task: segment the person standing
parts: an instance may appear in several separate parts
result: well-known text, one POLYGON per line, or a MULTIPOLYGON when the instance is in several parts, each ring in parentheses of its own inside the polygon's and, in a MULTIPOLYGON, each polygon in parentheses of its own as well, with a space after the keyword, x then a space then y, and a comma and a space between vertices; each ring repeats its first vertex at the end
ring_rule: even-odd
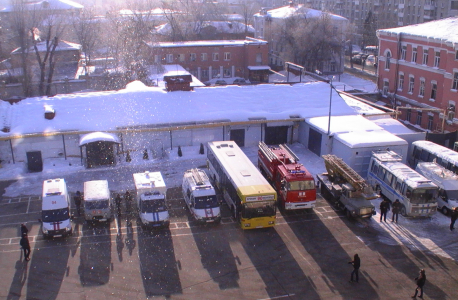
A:
POLYGON ((120 194, 117 194, 116 198, 115 199, 115 204, 116 202, 118 216, 122 215, 121 214, 121 198, 120 194))
POLYGON ((419 297, 422 298, 423 296, 423 288, 425 284, 426 280, 425 270, 423 269, 421 269, 418 277, 415 278, 415 279, 417 286, 415 290, 415 294, 410 298, 416 298, 418 292, 420 289, 420 293, 419 297))
POLYGON ((80 214, 80 210, 82 199, 82 197, 80 191, 77 191, 74 197, 74 201, 76 209, 77 209, 78 217, 80 214))
POLYGON ((451 212, 451 217, 450 230, 453 231, 454 229, 454 225, 458 217, 458 207, 455 207, 451 212))
POLYGON ((381 213, 380 218, 380 222, 382 222, 382 218, 386 223, 386 219, 387 213, 389 209, 389 203, 387 199, 385 198, 383 198, 383 200, 380 204, 380 209, 381 213))
POLYGON ((129 213, 130 213, 131 209, 131 205, 132 197, 129 191, 126 191, 125 195, 124 198, 125 196, 126 208, 126 212, 129 213))
POLYGON ((25 234, 27 235, 29 230, 28 229, 25 224, 22 223, 20 226, 21 233, 21 237, 25 234))
POLYGON ((401 208, 401 204, 399 200, 397 198, 396 200, 392 206, 392 222, 398 222, 398 215, 400 211, 401 208))
POLYGON ((351 277, 350 282, 356 282, 357 284, 359 281, 359 270, 361 262, 358 254, 355 254, 353 260, 348 263, 353 265, 353 270, 351 274, 351 277), (355 275, 355 281, 353 279, 354 274, 355 275))
POLYGON ((24 252, 24 255, 25 261, 29 261, 30 259, 29 257, 31 249, 30 248, 30 244, 28 238, 27 233, 23 233, 25 234, 22 234, 22 237, 20 241, 20 245, 22 248, 24 252))

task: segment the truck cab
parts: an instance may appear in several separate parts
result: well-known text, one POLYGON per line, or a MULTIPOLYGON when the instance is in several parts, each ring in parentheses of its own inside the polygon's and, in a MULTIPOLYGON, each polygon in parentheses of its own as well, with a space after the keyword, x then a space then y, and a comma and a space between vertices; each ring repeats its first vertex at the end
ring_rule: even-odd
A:
POLYGON ((170 222, 169 217, 169 213, 167 207, 166 195, 167 189, 166 185, 160 172, 154 172, 144 171, 146 172, 133 174, 136 191, 136 201, 138 212, 141 222, 144 227, 169 227, 170 222))
POLYGON ((416 171, 437 185, 439 189, 436 197, 438 208, 442 213, 446 215, 450 213, 455 207, 458 207, 458 175, 451 171, 446 169, 442 166, 434 162, 419 162, 416 167, 416 171))
POLYGON ((72 231, 70 209, 70 197, 68 193, 66 183, 64 179, 60 178, 58 179, 53 179, 45 180, 43 184, 42 203, 42 216, 40 220, 42 224, 42 233, 45 238, 52 237, 59 237, 71 235, 72 231))
POLYGON ((274 181, 275 189, 278 191, 280 206, 286 210, 297 209, 312 209, 315 207, 316 199, 316 188, 314 179, 311 173, 301 164, 291 164, 287 165, 279 165, 275 180, 274 181))
POLYGON ((187 206, 195 220, 206 223, 214 222, 219 223, 221 220, 221 216, 220 207, 217 199, 215 190, 211 184, 209 178, 203 170, 199 169, 190 169, 184 173, 182 185, 182 193, 187 206))
POLYGON ((84 190, 83 205, 85 220, 89 222, 91 221, 102 222, 110 221, 112 217, 113 203, 107 180, 94 180, 84 182, 84 190))

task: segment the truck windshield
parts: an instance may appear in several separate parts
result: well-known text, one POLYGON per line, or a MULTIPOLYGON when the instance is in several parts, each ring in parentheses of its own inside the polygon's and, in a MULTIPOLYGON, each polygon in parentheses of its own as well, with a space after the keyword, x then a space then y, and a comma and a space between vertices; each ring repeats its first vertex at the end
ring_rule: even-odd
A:
POLYGON ((70 218, 69 213, 69 208, 61 208, 63 209, 47 210, 43 210, 42 213, 42 221, 45 222, 55 222, 67 220, 70 218))
POLYGON ((275 201, 260 201, 258 202, 249 202, 244 204, 242 211, 242 218, 247 218, 247 219, 259 217, 268 217, 275 216, 276 212, 276 210, 275 201))
POLYGON ((422 204, 431 203, 435 202, 435 196, 437 191, 434 189, 414 189, 412 195, 411 193, 410 202, 416 204, 422 204))
POLYGON ((446 190, 446 194, 447 200, 458 200, 458 190, 446 190))
POLYGON ((106 209, 109 208, 109 201, 107 200, 98 200, 96 201, 85 201, 85 209, 92 210, 102 209, 106 209))
POLYGON ((288 188, 288 190, 295 191, 306 190, 315 189, 314 181, 312 180, 307 180, 303 181, 298 181, 290 182, 288 188))
POLYGON ((166 211, 166 208, 165 199, 159 199, 155 200, 144 200, 140 202, 140 209, 141 213, 148 213, 161 212, 166 211))
POLYGON ((193 200, 195 200, 195 209, 202 209, 209 208, 213 208, 218 206, 216 195, 211 195, 213 196, 209 196, 197 197, 193 200))

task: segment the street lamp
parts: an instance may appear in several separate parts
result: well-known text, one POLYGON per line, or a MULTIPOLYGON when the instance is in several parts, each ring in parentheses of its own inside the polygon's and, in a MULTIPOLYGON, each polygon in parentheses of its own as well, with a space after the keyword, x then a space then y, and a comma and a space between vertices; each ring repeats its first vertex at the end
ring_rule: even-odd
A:
MULTIPOLYGON (((332 82, 334 78, 334 76, 330 76, 330 89, 329 106, 328 123, 328 130, 327 134, 329 138, 330 132, 331 114, 332 100, 332 95, 333 87, 332 82)), ((314 72, 320 76, 322 75, 322 72, 318 70, 314 70, 316 71, 314 72)))

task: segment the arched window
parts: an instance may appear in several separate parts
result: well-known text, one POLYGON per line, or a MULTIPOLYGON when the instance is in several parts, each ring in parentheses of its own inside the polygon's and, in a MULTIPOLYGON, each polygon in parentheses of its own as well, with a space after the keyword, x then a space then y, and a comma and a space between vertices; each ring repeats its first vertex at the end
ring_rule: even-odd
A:
POLYGON ((391 52, 388 49, 386 52, 386 58, 385 69, 388 70, 390 69, 391 52))

